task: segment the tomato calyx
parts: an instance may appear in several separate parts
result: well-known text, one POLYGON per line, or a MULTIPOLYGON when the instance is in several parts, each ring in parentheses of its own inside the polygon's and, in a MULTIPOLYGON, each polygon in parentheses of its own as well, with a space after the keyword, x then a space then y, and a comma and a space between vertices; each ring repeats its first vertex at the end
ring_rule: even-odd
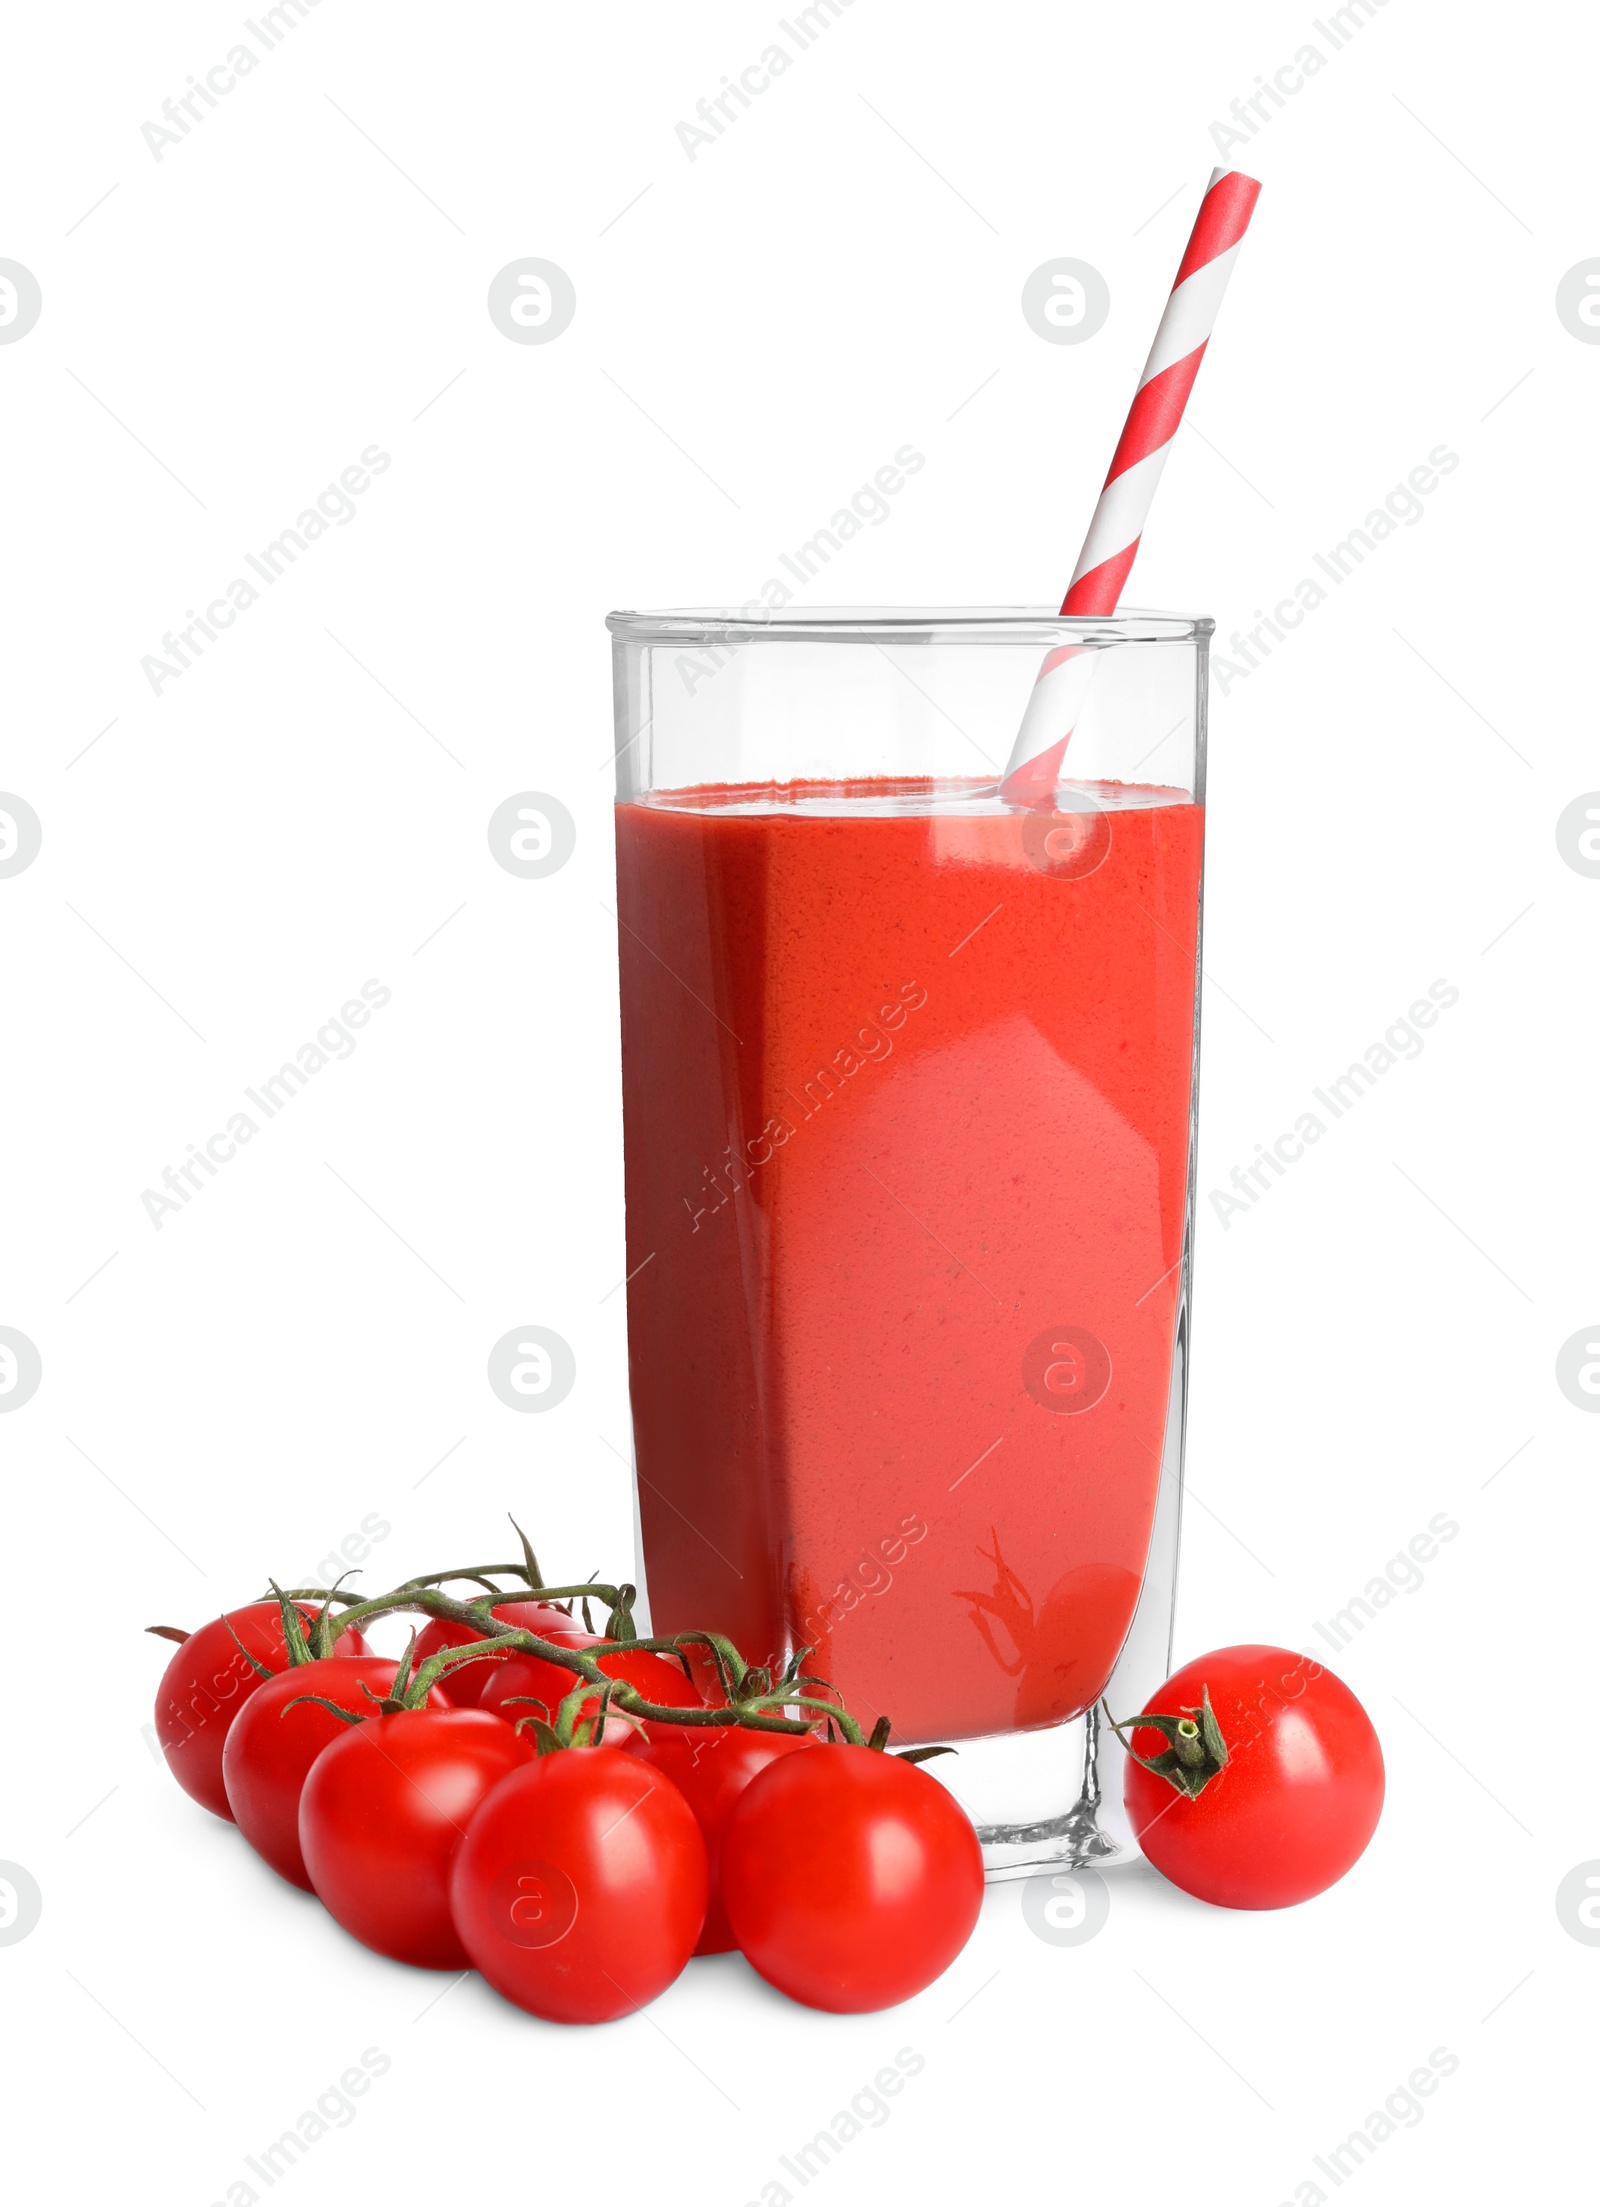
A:
POLYGON ((619 1681, 608 1679, 595 1696, 594 1690, 581 1680, 560 1702, 553 1716, 545 1703, 532 1696, 508 1696, 497 1705, 502 1711, 526 1703, 535 1713, 513 1720, 513 1729, 520 1735, 527 1729, 540 1757, 567 1749, 603 1745, 612 1696, 619 1681))
MULTIPOLYGON (((341 1594, 343 1578, 322 1597, 322 1606, 311 1616, 273 1580, 268 1579, 271 1596, 277 1603, 290 1669, 334 1655, 337 1641, 349 1626, 350 1619, 333 1615, 332 1602, 339 1598, 350 1604, 352 1598, 341 1594)), ((230 1624, 228 1628, 241 1652, 264 1677, 273 1673, 246 1650, 230 1624)))
POLYGON ((143 1629, 147 1634, 159 1637, 180 1645, 186 1642, 192 1635, 189 1631, 171 1626, 163 1625, 153 1625, 143 1629))
POLYGON ((1195 1800, 1228 1763, 1228 1750, 1211 1705, 1208 1688, 1203 1684, 1200 1705, 1183 1705, 1182 1715, 1150 1711, 1119 1724, 1106 1709, 1106 1717, 1130 1756, 1144 1768, 1165 1779, 1180 1795, 1195 1800), (1127 1735, 1146 1727, 1159 1731, 1170 1743, 1160 1754, 1148 1758, 1133 1748, 1127 1735))

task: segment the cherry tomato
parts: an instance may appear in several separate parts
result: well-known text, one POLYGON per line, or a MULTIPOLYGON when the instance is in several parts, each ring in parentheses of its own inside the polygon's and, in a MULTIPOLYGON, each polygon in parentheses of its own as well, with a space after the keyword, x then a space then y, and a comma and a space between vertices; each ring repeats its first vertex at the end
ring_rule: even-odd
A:
POLYGON ((635 2011, 663 1991, 683 1969, 702 1925, 707 1897, 706 1851, 693 1815, 672 1783, 631 1756, 605 1746, 586 1752, 552 1751, 509 1777, 482 1803, 457 1854, 451 1880, 451 1905, 457 1931, 474 1967, 510 2001, 550 2021, 603 2022, 635 2011))
POLYGON ((461 1968, 468 1958, 451 1924, 448 1891, 451 1859, 477 1807, 500 1780, 533 1758, 534 1748, 498 1717, 475 1709, 384 1715, 344 1729, 313 1762, 301 1795, 298 1836, 312 1887, 336 1920, 363 1943, 398 1960, 425 1967, 461 1968))
POLYGON ((854 1745, 825 1745, 810 1753, 783 1756, 757 1775, 735 1801, 722 1837, 722 1898, 737 1942, 758 1972, 781 1991, 804 2004, 836 2012, 864 2012, 900 2003, 933 1982, 964 1947, 978 1918, 984 1880, 981 1851, 972 1825, 952 1794, 925 1772, 889 1753, 854 1745))
MULTIPOLYGON (((276 1673, 291 1667, 277 1600, 268 1600, 241 1607, 198 1628, 175 1650, 160 1681, 155 1704, 155 1729, 172 1773, 189 1796, 221 1818, 232 1820, 221 1763, 227 1734, 239 1711, 264 1681, 249 1656, 276 1673)), ((339 1658, 366 1654, 366 1643, 354 1629, 337 1642, 339 1658)), ((296 1605, 309 1628, 316 1612, 296 1605)))
MULTIPOLYGON (((506 1625, 521 1627, 548 1639, 556 1632, 569 1633, 574 1629, 570 1615, 552 1604, 515 1600, 496 1604, 492 1614, 506 1625)), ((465 1664, 444 1674, 438 1690, 455 1706, 476 1706, 481 1690, 497 1666, 492 1660, 479 1664, 465 1664)), ((468 1626, 441 1619, 430 1619, 418 1633, 414 1659, 418 1665, 442 1648, 469 1645, 473 1640, 485 1637, 468 1626)))
MULTIPOLYGON (((246 1840, 282 1877, 308 1891, 312 1889, 298 1838, 298 1812, 305 1779, 321 1750, 348 1729, 342 1720, 314 1702, 300 1702, 304 1696, 318 1696, 367 1719, 376 1713, 363 1685, 380 1700, 391 1691, 398 1667, 394 1659, 335 1657, 296 1667, 260 1683, 229 1730, 221 1766, 230 1809, 246 1840)), ((436 1688, 428 1699, 428 1708, 443 1710, 451 1706, 436 1688)))
POLYGON ((734 1805, 750 1781, 768 1765, 795 1750, 816 1744, 810 1736, 764 1733, 733 1725, 702 1729, 657 1722, 640 1728, 633 1738, 615 1743, 670 1778, 684 1796, 701 1829, 708 1855, 709 1891, 704 1926, 694 1949, 696 1955, 730 1951, 737 1945, 721 1897, 720 1859, 723 1830, 734 1805))
MULTIPOLYGON (((1134 1831, 1148 1859, 1173 1883, 1202 1900, 1239 1909, 1274 1909, 1307 1900, 1338 1881, 1361 1855, 1377 1826, 1386 1786, 1378 1736, 1359 1701, 1335 1675, 1307 1656, 1267 1645, 1242 1645, 1216 1651, 1181 1668, 1144 1707, 1177 1718, 1209 1695, 1228 1761, 1191 1799, 1129 1755, 1123 1793, 1134 1831)), ((1127 1735, 1137 1753, 1153 1758, 1169 1746, 1161 1730, 1135 1725, 1127 1735)))
MULTIPOLYGON (((514 1654, 487 1667, 491 1673, 479 1697, 479 1707, 497 1710, 512 1721, 541 1712, 532 1704, 542 1703, 552 1721, 563 1697, 581 1682, 577 1674, 542 1658, 514 1654)), ((700 1706, 701 1695, 675 1658, 649 1650, 618 1648, 598 1659, 605 1675, 625 1680, 658 1706, 700 1706)), ((605 1645, 599 1637, 569 1628, 543 1635, 556 1643, 579 1649, 605 1645)))

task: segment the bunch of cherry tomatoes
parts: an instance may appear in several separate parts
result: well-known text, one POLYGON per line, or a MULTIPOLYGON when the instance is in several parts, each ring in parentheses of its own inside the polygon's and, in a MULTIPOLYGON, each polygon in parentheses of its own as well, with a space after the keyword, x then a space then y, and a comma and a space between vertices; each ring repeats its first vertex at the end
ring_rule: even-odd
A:
MULTIPOLYGON (((631 1622, 632 1589, 544 1588, 526 1542, 524 1564, 416 1580, 374 1601, 323 1591, 252 1602, 191 1633, 150 1628, 177 1643, 157 1693, 156 1728, 173 1774, 195 1801, 233 1823, 279 1876, 315 1894, 344 1929, 381 1954, 422 1967, 477 1970, 507 1999, 548 2021, 603 2022, 634 2012, 668 1988, 692 1955, 741 1950, 764 1979, 817 2009, 856 2013, 902 2002, 939 1977, 969 1940, 985 1877, 976 1833, 954 1796, 917 1765, 935 1749, 889 1752, 887 1718, 866 1739, 831 1687, 794 1662, 777 1681, 712 1632, 640 1643, 631 1622), (400 1660, 372 1653, 361 1626, 407 1609, 427 1617, 400 1660), (589 1595, 605 1599, 605 1633, 589 1630, 589 1595), (492 1574, 511 1571, 528 1589, 507 1595, 492 1574)), ((1125 1806, 1148 1860, 1190 1894, 1232 1908, 1277 1908, 1313 1897, 1348 1871, 1376 1829, 1385 1784, 1379 1741, 1356 1697, 1316 1661, 1254 1644, 1221 1650, 1184 1667, 1126 1724, 1125 1806)))
POLYGON ((764 1675, 731 1679, 709 1646, 681 1652, 634 1646, 581 1630, 570 1611, 543 1598, 496 1601, 483 1627, 434 1617, 400 1661, 371 1654, 358 1626, 285 1598, 248 1604, 181 1638, 157 1693, 156 1728, 174 1776, 201 1805, 230 1821, 281 1877, 315 1893, 345 1930, 382 1954, 426 1968, 475 1968, 506 1998, 549 2021, 602 2022, 630 2013, 665 1991, 692 1955, 740 1949, 771 1984, 810 2006, 849 2013, 897 2004, 939 1976, 967 1942, 980 1909, 984 1870, 974 1829, 953 1796, 912 1762, 870 1743, 837 1705, 813 1724, 782 1711, 823 1706, 801 1677, 736 1718, 730 1689, 768 1686, 764 1675), (556 1654, 590 1650, 609 1686, 591 1687, 556 1654), (496 1634, 535 1636, 551 1653, 494 1647, 496 1634), (611 1698, 679 1714, 643 1722, 611 1698))

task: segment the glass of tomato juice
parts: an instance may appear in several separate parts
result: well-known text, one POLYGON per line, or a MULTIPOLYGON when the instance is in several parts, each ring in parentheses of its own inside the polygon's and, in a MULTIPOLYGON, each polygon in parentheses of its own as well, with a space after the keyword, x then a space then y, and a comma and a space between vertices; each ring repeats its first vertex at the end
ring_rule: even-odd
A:
POLYGON ((1095 1711, 1134 1712, 1169 1671, 1188 1354, 1208 620, 1151 613, 1076 620, 1037 610, 743 609, 613 614, 629 1364, 644 1610, 655 1633, 713 1627, 775 1669, 802 1647, 865 1728, 887 1712, 895 1745, 949 1742, 961 1751, 930 1765, 973 1814, 992 1876, 1134 1852, 1115 1783, 1102 1786, 1099 1760, 1122 1753, 1095 1711), (1023 807, 1000 796, 1000 774, 1044 653, 1068 642, 1096 655, 1055 798, 1023 807))

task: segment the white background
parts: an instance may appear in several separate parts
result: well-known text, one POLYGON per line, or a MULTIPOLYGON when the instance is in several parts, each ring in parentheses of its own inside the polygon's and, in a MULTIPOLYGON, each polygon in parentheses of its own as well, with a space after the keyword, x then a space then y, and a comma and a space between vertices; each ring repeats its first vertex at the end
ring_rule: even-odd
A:
POLYGON ((842 601, 1047 603, 1060 593, 1215 149, 1209 128, 1316 34, 1290 5, 975 8, 859 0, 693 163, 673 127, 779 35, 759 5, 450 8, 325 0, 159 163, 139 129, 244 36, 236 9, 176 4, 27 11, 6 34, 2 253, 38 277, 43 316, 1 359, 7 684, 2 786, 40 814, 42 854, 1 888, 7 1192, 0 1317, 39 1345, 43 1385, 1 1428, 11 1627, 0 1848, 43 1888, 39 1928, 1 1951, 9 2144, 57 2169, 96 2138, 82 2190, 203 2207, 370 2045, 393 2066, 282 2188, 383 2199, 459 2183, 739 2206, 902 2046, 926 2068, 817 2183, 830 2201, 1047 2195, 1277 2204, 1436 2047, 1460 2067, 1350 2181, 1363 2201, 1474 2198, 1549 2181, 1593 2075, 1581 2048, 1600 1957, 1557 1922, 1556 1883, 1599 1851, 1582 1672, 1595 1540, 1594 1425, 1556 1387, 1557 1349, 1600 1315, 1589 1155, 1596 884, 1562 861, 1554 823, 1593 784, 1594 349, 1557 320, 1557 281, 1600 247, 1593 183, 1593 29, 1582 13, 1389 0, 1231 159, 1267 186, 1142 552, 1132 599, 1250 624, 1440 443, 1460 466, 1267 663, 1214 698, 1200 1188, 1220 1187, 1437 978, 1461 993, 1425 1044, 1227 1231, 1203 1202, 1180 1655, 1247 1638, 1301 1646, 1440 1511, 1460 1533, 1338 1660, 1382 1732, 1391 1794, 1370 1854, 1329 1896, 1281 1916, 1212 1913, 1132 1870, 1092 1944, 1046 1945, 1002 1886, 949 1976, 900 2012, 843 2021, 785 2005, 734 1956, 699 1964, 649 2013, 586 2037, 366 1954, 176 1790, 141 1734, 163 1657, 145 1622, 191 1623, 313 1563, 373 1512, 390 1527, 367 1583, 504 1550, 513 1507, 558 1572, 622 1574, 629 1561, 606 608, 741 600, 907 441, 928 465, 829 571, 842 601), (371 976, 393 1000, 336 1063, 157 1232, 140 1199, 371 976), (139 663, 374 442, 393 465, 297 567, 157 697, 139 663), (489 1345, 530 1322, 572 1342, 578 1384, 548 1417, 516 1417, 485 1384, 489 1345), (521 789, 557 794, 579 824, 573 861, 530 884, 490 860, 488 814, 521 789), (578 314, 551 345, 510 344, 484 310, 490 277, 525 254, 570 273, 578 314), (1026 275, 1061 254, 1105 274, 1111 317, 1087 344, 1041 343, 1018 309, 1026 275))

